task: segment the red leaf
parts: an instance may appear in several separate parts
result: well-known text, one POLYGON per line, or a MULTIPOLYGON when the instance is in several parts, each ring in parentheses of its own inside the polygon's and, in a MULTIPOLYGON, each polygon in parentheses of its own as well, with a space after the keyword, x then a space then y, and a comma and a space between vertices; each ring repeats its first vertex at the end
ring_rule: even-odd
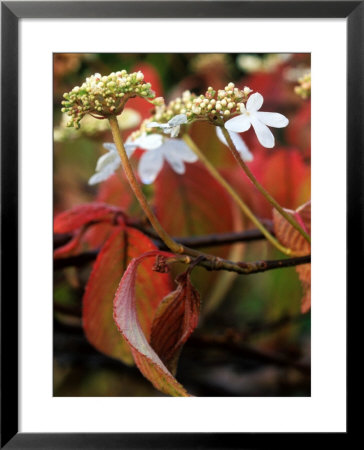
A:
POLYGON ((89 203, 85 204, 79 205, 58 215, 54 221, 54 233, 67 233, 76 229, 90 222, 103 219, 111 221, 117 212, 121 213, 122 212, 119 208, 102 203, 89 203))
POLYGON ((81 230, 78 230, 72 238, 64 245, 54 250, 54 251, 53 255, 55 259, 60 258, 64 258, 75 254, 79 251, 82 234, 81 230))
POLYGON ((188 164, 187 162, 185 175, 177 175, 166 163, 156 181, 155 207, 158 217, 165 228, 171 235, 182 236, 224 232, 231 231, 234 227, 234 221, 233 204, 229 196, 224 189, 207 171, 200 163, 188 164), (173 209, 171 214, 171 205, 179 205, 173 209))
POLYGON ((106 203, 110 205, 114 205, 121 208, 125 211, 128 211, 134 199, 134 196, 130 186, 126 178, 124 171, 121 169, 118 174, 115 174, 100 184, 96 201, 106 203))
POLYGON ((158 308, 152 326, 151 341, 151 345, 169 370, 175 375, 177 362, 181 349, 189 337, 197 326, 200 309, 200 296, 198 292, 191 283, 189 272, 183 272, 177 279, 178 286, 176 290, 172 292, 163 299, 158 308))
POLYGON ((301 150, 306 158, 310 158, 311 148, 311 100, 307 100, 303 102, 301 109, 291 118, 289 126, 285 130, 285 135, 289 144, 293 145, 301 150))
POLYGON ((258 92, 262 94, 264 98, 264 111, 276 111, 286 115, 288 111, 301 104, 301 100, 294 92, 293 86, 285 80, 284 73, 285 69, 283 63, 273 72, 256 72, 244 78, 238 83, 238 87, 243 88, 243 86, 247 86, 254 90, 254 92, 258 92))
MULTIPOLYGON (((180 176, 172 170, 166 163, 155 182, 155 206, 157 216, 169 234, 173 236, 186 236, 235 231, 242 228, 240 212, 225 189, 211 176, 201 163, 197 162, 192 164, 186 164, 186 173, 180 176)), ((199 284, 196 284, 203 299, 205 307, 209 304, 216 292, 222 292, 219 287, 224 279, 225 292, 234 276, 227 277, 223 274, 210 273, 202 269, 196 268, 191 278, 199 284)), ((239 256, 230 253, 231 249, 235 250, 236 246, 225 246, 220 248, 215 247, 211 251, 217 256, 228 259, 232 257, 242 258, 242 249, 239 256)), ((205 249, 207 253, 210 249, 205 249)))
MULTIPOLYGON (((304 255, 310 253, 310 245, 304 237, 283 217, 275 210, 273 211, 274 223, 274 230, 277 237, 283 245, 293 250, 298 255, 304 255)), ((311 232, 311 203, 310 201, 301 206, 295 211, 286 209, 285 211, 293 217, 305 230, 309 235, 311 232)))
MULTIPOLYGON (((193 123, 189 131, 192 139, 213 165, 220 169, 235 168, 237 163, 229 148, 218 139, 215 128, 211 126, 208 122, 197 122, 193 123)), ((245 138, 242 133, 242 138, 245 138)))
MULTIPOLYGON (((254 175, 267 191, 282 205, 287 208, 295 208, 310 198, 310 166, 305 163, 299 151, 295 149, 278 148, 271 151, 264 149, 254 149, 254 159, 249 166, 254 175)), ((249 180, 241 168, 237 167, 235 170, 223 171, 223 174, 229 181, 258 217, 272 218, 272 208, 270 204, 249 180)))
MULTIPOLYGON (((309 254, 311 246, 301 234, 295 229, 274 209, 273 215, 274 221, 274 230, 278 240, 285 246, 293 250, 296 255, 304 255, 309 254)), ((304 313, 310 309, 311 303, 311 264, 305 264, 296 267, 296 272, 298 273, 303 289, 303 297, 301 303, 301 312, 304 313)), ((307 202, 295 211, 289 210, 285 210, 294 217, 299 224, 303 227, 308 234, 311 234, 311 202, 307 202)))
MULTIPOLYGON (((107 239, 114 228, 113 224, 106 222, 99 222, 101 223, 96 223, 91 226, 88 226, 85 230, 82 237, 82 243, 88 248, 92 248, 94 249, 101 248, 107 239)), ((118 225, 122 226, 121 224, 118 225)))
MULTIPOLYGON (((131 261, 121 280, 114 299, 114 319, 117 326, 125 339, 129 344, 136 364, 144 376, 159 390, 167 394, 174 396, 188 396, 188 394, 181 384, 179 384, 150 345, 138 319, 136 307, 136 295, 135 297, 137 268, 146 258, 157 255, 172 256, 170 253, 158 251, 151 251, 140 256, 131 261)), ((165 275, 155 273, 154 277, 160 277, 165 275)))
MULTIPOLYGON (((156 248, 150 239, 137 230, 129 228, 117 227, 104 245, 98 256, 87 284, 83 302, 83 325, 86 336, 92 345, 102 352, 112 357, 120 359, 129 365, 133 362, 129 347, 120 334, 113 319, 113 300, 120 280, 130 260, 140 254, 156 248)), ((161 298, 170 291, 171 285, 168 276, 156 277, 151 264, 143 266, 143 278, 139 284, 136 296, 136 303, 141 327, 144 333, 149 336, 154 315, 161 298)))
POLYGON ((305 313, 309 311, 311 307, 311 264, 307 264, 295 267, 302 285, 303 295, 301 301, 301 313, 305 313))

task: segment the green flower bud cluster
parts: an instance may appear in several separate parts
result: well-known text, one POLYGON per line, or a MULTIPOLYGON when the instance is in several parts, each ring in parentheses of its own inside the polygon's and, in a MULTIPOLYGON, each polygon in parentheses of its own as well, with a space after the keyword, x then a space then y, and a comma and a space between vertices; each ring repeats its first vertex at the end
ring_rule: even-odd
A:
POLYGON ((197 97, 196 95, 187 90, 183 92, 182 96, 178 97, 173 100, 167 105, 164 104, 164 100, 162 98, 159 104, 160 105, 156 104, 154 115, 148 121, 154 121, 162 123, 166 123, 176 115, 181 114, 186 114, 191 106, 191 102, 193 102, 197 97))
MULTIPOLYGON (((182 96, 172 100, 167 106, 163 97, 158 97, 151 101, 155 108, 151 117, 143 121, 139 130, 135 131, 131 136, 132 141, 137 138, 144 133, 151 133, 152 129, 147 127, 150 122, 166 123, 175 116, 179 114, 185 114, 190 106, 192 101, 198 97, 196 95, 187 90, 188 91, 183 92, 182 96)), ((154 129, 153 132, 157 132, 154 129)))
POLYGON ((85 82, 80 86, 76 86, 69 92, 64 94, 64 98, 62 112, 67 113, 70 118, 67 124, 68 127, 80 128, 80 121, 85 115, 90 114, 94 117, 102 119, 112 115, 119 115, 123 110, 128 99, 133 97, 154 98, 155 94, 151 89, 151 83, 144 83, 144 76, 142 72, 128 74, 125 70, 111 73, 107 76, 102 76, 97 73, 87 78, 85 82))
POLYGON ((153 122, 166 123, 175 116, 179 114, 186 114, 188 121, 191 122, 194 120, 208 120, 216 124, 216 119, 227 119, 236 114, 240 114, 240 106, 245 103, 252 91, 248 86, 241 89, 235 87, 234 83, 229 83, 224 89, 215 91, 211 86, 207 89, 206 93, 198 96, 188 91, 183 92, 182 96, 173 100, 166 106, 164 103, 156 107, 154 115, 148 121, 153 122))
POLYGON ((304 99, 308 99, 311 95, 311 73, 308 73, 298 79, 299 85, 295 87, 295 93, 302 97, 304 99))
POLYGON ((129 138, 133 140, 146 133, 159 133, 163 134, 163 131, 156 128, 151 128, 147 125, 152 122, 157 122, 163 124, 168 122, 177 115, 186 114, 189 124, 195 120, 207 120, 216 125, 221 125, 232 116, 241 113, 240 108, 247 100, 252 91, 249 87, 244 87, 242 90, 235 87, 234 83, 229 83, 224 89, 216 91, 210 86, 204 95, 197 95, 188 91, 183 92, 182 96, 173 100, 166 106, 162 97, 157 98, 150 102, 156 106, 153 115, 149 118, 144 120, 139 130, 135 131, 129 138))
POLYGON ((168 122, 171 118, 178 114, 186 114, 189 122, 198 119, 205 119, 215 122, 217 116, 221 118, 227 118, 236 113, 240 113, 240 104, 245 103, 252 91, 250 88, 246 87, 242 90, 235 87, 234 83, 229 83, 224 89, 216 91, 211 87, 207 89, 206 93, 198 96, 189 91, 185 91, 182 96, 172 101, 166 106, 164 105, 157 107, 154 116, 149 120, 163 123, 168 122))

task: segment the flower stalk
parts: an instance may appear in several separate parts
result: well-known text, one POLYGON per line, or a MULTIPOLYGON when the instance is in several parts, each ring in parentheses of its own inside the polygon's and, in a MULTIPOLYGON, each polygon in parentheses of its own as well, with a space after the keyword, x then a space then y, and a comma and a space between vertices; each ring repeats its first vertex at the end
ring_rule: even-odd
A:
POLYGON ((108 118, 110 125, 114 142, 119 153, 124 171, 131 187, 149 221, 161 239, 172 252, 180 254, 184 253, 185 249, 183 245, 176 243, 168 234, 164 229, 151 209, 136 178, 123 144, 116 116, 111 116, 108 118))
POLYGON ((270 243, 285 255, 292 255, 292 250, 283 246, 279 242, 267 229, 259 220, 241 198, 239 195, 230 185, 220 174, 217 170, 200 150, 195 143, 188 134, 184 134, 183 138, 184 140, 198 157, 200 161, 204 164, 206 168, 213 177, 222 185, 237 204, 245 215, 251 220, 262 233, 270 243))
POLYGON ((227 130, 223 127, 221 127, 222 131, 230 149, 234 156, 237 161, 253 184, 259 191, 276 210, 307 240, 307 242, 311 243, 311 239, 307 232, 287 213, 284 210, 279 204, 264 188, 258 181, 242 158, 240 154, 237 150, 227 130))
MULTIPOLYGON (((185 258, 191 257, 201 257, 205 260, 208 261, 211 267, 219 267, 222 263, 221 259, 213 255, 206 254, 197 250, 189 248, 174 241, 164 229, 151 209, 148 203, 136 178, 124 146, 121 136, 116 116, 111 116, 108 118, 110 125, 114 141, 114 142, 119 153, 124 171, 131 187, 139 203, 154 229, 160 238, 164 243, 173 253, 187 255, 185 258)), ((231 267, 235 267, 235 269, 241 271, 241 267, 237 264, 228 261, 227 270, 231 270, 231 267)))

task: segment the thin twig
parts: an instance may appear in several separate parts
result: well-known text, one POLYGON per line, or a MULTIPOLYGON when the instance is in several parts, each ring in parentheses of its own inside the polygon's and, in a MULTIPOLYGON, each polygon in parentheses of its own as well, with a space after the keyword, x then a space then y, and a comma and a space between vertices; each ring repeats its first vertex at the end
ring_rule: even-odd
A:
MULTIPOLYGON (((208 260, 199 261, 198 265, 205 268, 207 270, 214 271, 223 270, 235 272, 239 274, 252 274, 280 268, 284 268, 304 264, 311 263, 311 255, 307 255, 300 257, 289 258, 278 260, 267 260, 251 262, 234 262, 218 258, 214 261, 208 260)), ((99 250, 92 250, 78 255, 65 258, 59 258, 54 261, 54 269, 57 270, 70 266, 74 266, 78 267, 83 265, 96 259, 99 250)), ((186 264, 193 263, 194 260, 189 257, 178 256, 173 259, 186 264)))
POLYGON ((267 200, 291 225, 293 227, 311 244, 311 238, 307 233, 295 219, 282 208, 279 204, 269 193, 257 180, 248 166, 245 162, 240 154, 237 150, 233 141, 232 140, 230 135, 225 127, 221 127, 221 130, 225 138, 232 153, 250 180, 259 191, 267 200))
POLYGON ((198 157, 212 177, 222 186, 252 223, 257 227, 270 243, 285 255, 293 256, 292 254, 292 250, 282 245, 268 229, 264 225, 244 201, 243 199, 220 173, 217 169, 200 150, 188 134, 184 134, 183 138, 187 144, 198 157))
MULTIPOLYGON (((231 244, 239 242, 249 242, 264 239, 264 235, 258 230, 253 229, 242 232, 238 232, 215 234, 204 235, 182 238, 174 238, 175 241, 191 248, 210 247, 231 244)), ((97 257, 99 250, 90 250, 78 255, 55 259, 54 262, 54 269, 57 270, 71 266, 80 267, 92 261, 97 257)), ((163 243, 153 230, 145 227, 136 222, 127 225, 138 229, 151 237, 159 243, 158 247, 162 250, 166 248, 163 243)), ((61 247, 60 243, 64 246, 72 237, 72 235, 64 235, 59 235, 55 234, 54 237, 55 248, 61 247)))
MULTIPOLYGON (((173 239, 182 244, 192 248, 205 247, 211 247, 236 243, 239 242, 248 242, 265 239, 264 235, 257 229, 251 229, 245 231, 203 235, 178 238, 180 237, 173 237, 173 239)), ((128 226, 139 230, 153 239, 161 242, 159 236, 155 233, 153 229, 144 226, 137 222, 126 223, 128 226)), ((71 238, 72 240, 72 234, 54 234, 54 249, 58 248, 68 243, 71 238)), ((165 248, 162 243, 159 246, 160 250, 165 248)), ((266 226, 272 228, 267 222, 266 226)))
POLYGON ((241 232, 237 232, 214 234, 204 235, 182 238, 175 238, 178 242, 182 244, 192 248, 203 247, 211 247, 223 245, 232 244, 238 242, 248 242, 265 239, 264 235, 258 230, 254 229, 241 232))
POLYGON ((81 267, 85 265, 90 262, 94 261, 97 257, 99 250, 97 249, 95 250, 89 250, 77 255, 61 258, 54 259, 54 263, 53 264, 54 270, 58 270, 73 266, 74 267, 81 267))
MULTIPOLYGON (((187 253, 187 249, 183 248, 183 246, 175 242, 168 234, 159 221, 149 204, 137 180, 130 162, 121 136, 118 122, 116 116, 109 116, 109 123, 111 128, 113 139, 119 154, 122 164, 123 169, 130 186, 132 189, 143 211, 149 220, 154 229, 165 244, 172 252, 180 254, 187 253)), ((194 256, 198 256, 193 249, 190 253, 194 256)))
POLYGON ((276 260, 261 260, 253 262, 234 262, 217 258, 217 262, 202 260, 198 265, 203 267, 207 270, 213 271, 224 270, 246 275, 258 273, 281 268, 284 268, 311 263, 311 255, 307 255, 303 256, 276 260))

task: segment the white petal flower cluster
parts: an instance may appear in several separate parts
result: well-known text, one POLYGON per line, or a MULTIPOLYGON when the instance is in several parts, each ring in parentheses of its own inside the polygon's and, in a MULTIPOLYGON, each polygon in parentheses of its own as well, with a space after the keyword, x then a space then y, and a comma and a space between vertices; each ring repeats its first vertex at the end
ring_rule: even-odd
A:
POLYGON ((111 143, 104 143, 103 146, 108 152, 99 158, 96 165, 95 174, 91 176, 88 182, 89 185, 94 185, 101 182, 106 180, 113 175, 120 165, 121 164, 121 160, 117 150, 115 144, 111 143))
POLYGON ((237 133, 247 131, 252 125, 261 145, 267 148, 272 148, 275 144, 275 140, 273 135, 267 126, 278 128, 286 127, 290 121, 283 115, 278 113, 265 112, 259 111, 264 101, 262 94, 256 93, 250 96, 245 107, 244 103, 239 106, 241 114, 229 120, 225 124, 225 128, 230 132, 235 132, 237 133))
MULTIPOLYGON (((165 160, 177 174, 185 174, 185 162, 191 163, 197 161, 197 157, 184 141, 180 139, 173 139, 167 138, 159 134, 144 134, 133 140, 127 140, 124 147, 129 158, 138 147, 145 150, 139 161, 138 171, 141 181, 145 184, 149 184, 153 183, 162 169, 165 160)), ((96 172, 89 180, 89 184, 93 185, 106 180, 118 169, 121 164, 121 160, 114 143, 106 143, 102 145, 108 152, 100 157, 97 162, 96 168, 96 172)))
POLYGON ((162 145, 155 149, 148 149, 144 147, 145 151, 140 160, 138 168, 138 172, 141 180, 145 185, 154 182, 162 168, 165 160, 175 172, 181 175, 185 173, 185 162, 190 163, 196 162, 198 158, 185 142, 181 139, 171 139, 163 137, 163 141, 162 145))

